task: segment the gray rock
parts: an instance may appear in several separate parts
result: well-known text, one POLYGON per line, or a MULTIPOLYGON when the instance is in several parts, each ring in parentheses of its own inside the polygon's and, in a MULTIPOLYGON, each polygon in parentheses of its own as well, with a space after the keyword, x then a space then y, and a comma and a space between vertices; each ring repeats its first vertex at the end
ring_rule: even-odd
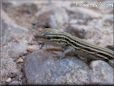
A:
POLYGON ((8 20, 6 20, 4 21, 3 19, 2 24, 3 28, 2 26, 2 33, 1 31, 2 34, 0 36, 2 38, 1 45, 2 43, 1 47, 2 45, 2 51, 0 52, 9 54, 10 57, 15 57, 20 55, 24 53, 26 53, 26 51, 28 44, 32 39, 32 34, 30 33, 29 32, 27 29, 17 25, 13 23, 9 24, 8 22, 4 22, 8 20))
POLYGON ((104 15, 104 19, 103 20, 106 26, 107 25, 108 26, 109 25, 110 27, 112 23, 112 26, 114 21, 113 18, 113 14, 107 14, 109 15, 104 15))
POLYGON ((98 60, 100 61, 93 61, 91 65, 92 69, 92 73, 91 77, 92 83, 96 83, 105 84, 114 84, 113 80, 114 82, 114 77, 113 72, 114 74, 114 69, 108 64, 106 62, 102 61, 98 60))
POLYGON ((25 28, 22 27, 15 24, 9 24, 4 21, 3 20, 3 25, 2 29, 5 29, 5 31, 3 31, 3 35, 4 34, 2 38, 3 38, 3 42, 1 43, 6 44, 12 41, 17 41, 17 42, 21 40, 22 41, 26 41, 24 42, 32 40, 30 38, 30 36, 29 31, 25 28), (28 35, 29 35, 29 36, 28 37, 28 35))
POLYGON ((69 17, 65 9, 61 7, 62 8, 56 8, 52 10, 53 14, 51 16, 50 14, 50 19, 49 23, 50 27, 56 29, 61 29, 59 30, 64 29, 68 26, 69 22, 69 17))
POLYGON ((34 24, 37 26, 34 26, 38 28, 39 27, 50 27, 54 29, 58 29, 61 30, 65 29, 68 25, 69 19, 69 17, 65 9, 63 8, 58 7, 54 6, 53 8, 53 4, 52 6, 47 6, 41 9, 36 15, 38 17, 36 21, 34 21, 34 24))
POLYGON ((26 57, 25 64, 25 69, 24 67, 26 78, 27 78, 27 82, 30 84, 85 84, 89 83, 89 78, 90 80, 88 73, 89 75, 89 70, 86 64, 85 65, 82 61, 75 59, 77 58, 65 58, 61 59, 61 60, 56 58, 56 59, 51 55, 49 53, 45 52, 41 51, 43 52, 34 52, 26 57))
POLYGON ((19 43, 11 42, 9 43, 8 44, 8 45, 2 48, 2 53, 7 54, 11 57, 18 57, 18 56, 23 54, 27 52, 26 50, 28 45, 25 43, 20 43, 22 42, 19 43))
POLYGON ((15 80, 13 81, 8 85, 21 85, 23 83, 15 80))

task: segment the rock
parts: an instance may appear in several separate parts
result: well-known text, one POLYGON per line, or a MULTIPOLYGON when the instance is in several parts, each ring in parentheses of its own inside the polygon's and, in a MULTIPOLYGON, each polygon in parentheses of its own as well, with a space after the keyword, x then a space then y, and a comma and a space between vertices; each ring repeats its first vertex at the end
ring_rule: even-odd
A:
POLYGON ((31 84, 35 83, 33 84, 85 84, 89 83, 89 72, 88 68, 85 63, 81 62, 83 61, 77 60, 75 57, 74 59, 71 57, 61 59, 61 60, 56 58, 55 60, 55 58, 52 54, 52 53, 47 52, 43 51, 40 52, 36 51, 38 52, 34 52, 26 57, 25 62, 25 66, 24 66, 25 68, 24 69, 27 80, 27 83, 31 84))
POLYGON ((25 28, 19 26, 15 24, 16 25, 6 23, 4 20, 3 22, 7 24, 6 26, 8 27, 4 27, 2 28, 6 30, 4 31, 3 35, 4 33, 3 40, 4 38, 3 43, 4 44, 6 44, 11 41, 18 42, 21 40, 21 41, 26 43, 28 41, 29 42, 32 38, 31 39, 32 35, 30 37, 30 35, 29 31, 25 28), (28 35, 29 35, 29 36, 28 37, 28 35))
POLYGON ((2 32, 4 33, 0 36, 2 36, 2 40, 1 45, 2 43, 1 47, 2 45, 2 52, 7 52, 8 53, 10 57, 16 57, 24 53, 26 53, 26 51, 28 44, 32 39, 33 36, 32 35, 26 28, 19 26, 13 22, 10 23, 11 20, 8 20, 7 22, 7 17, 5 20, 4 16, 5 17, 4 15, 2 22, 4 23, 2 23, 3 25, 2 31, 3 30, 2 32))
POLYGON ((113 24, 114 20, 113 19, 113 14, 107 14, 109 15, 104 15, 104 18, 103 19, 105 23, 109 23, 109 25, 113 24))
POLYGON ((6 52, 9 56, 14 58, 19 56, 27 52, 26 50, 27 48, 27 44, 25 43, 19 43, 11 42, 9 43, 8 44, 8 45, 3 47, 2 52, 6 52))
POLYGON ((78 38, 89 39, 94 39, 94 37, 97 38, 100 36, 102 36, 101 32, 100 34, 101 31, 100 31, 102 27, 102 21, 99 20, 102 18, 102 14, 100 12, 99 14, 95 11, 92 10, 88 8, 76 7, 72 8, 67 9, 69 16, 69 20, 70 18, 69 23, 69 27, 67 27, 65 31, 66 31, 74 35, 80 37, 78 38))
POLYGON ((76 7, 74 8, 67 8, 67 10, 69 14, 71 19, 75 18, 76 19, 90 20, 94 18, 102 18, 102 14, 100 13, 101 12, 97 13, 94 11, 88 8, 80 7, 76 7))
POLYGON ((12 81, 8 84, 11 85, 22 85, 22 83, 16 80, 12 81))
POLYGON ((14 74, 18 75, 19 71, 17 68, 16 63, 12 60, 14 59, 7 57, 3 57, 5 58, 1 58, 0 65, 1 63, 0 67, 0 71, 1 71, 0 75, 1 79, 0 77, 1 80, 0 81, 2 81, 6 80, 6 82, 10 82, 11 81, 10 77, 11 79, 10 75, 13 74, 14 74), (9 78, 8 79, 8 77, 9 77, 9 78))
MULTIPOLYGON (((88 21, 88 24, 86 25, 82 24, 84 25, 80 25, 79 23, 79 25, 76 23, 75 22, 71 23, 69 27, 67 27, 65 31, 73 35, 83 39, 86 39, 86 41, 92 44, 94 44, 98 46, 105 47, 108 45, 112 45, 113 43, 113 27, 111 22, 112 22, 109 17, 108 15, 107 19, 105 16, 103 19, 93 19, 92 21, 88 21), (106 23, 107 21, 108 25, 106 23)), ((111 18, 111 15, 110 16, 111 18)))
POLYGON ((13 79, 9 78, 5 81, 8 83, 12 81, 11 80, 13 79))
POLYGON ((56 29, 63 30, 68 26, 69 22, 69 17, 65 9, 61 7, 62 8, 56 8, 52 10, 53 13, 54 14, 50 15, 50 19, 49 23, 50 27, 56 29))
POLYGON ((42 8, 37 14, 36 16, 38 16, 37 20, 35 22, 37 23, 35 23, 37 27, 50 27, 54 29, 57 29, 61 30, 65 29, 68 25, 69 19, 68 15, 65 9, 63 8, 48 6, 50 7, 46 6, 48 7, 44 7, 47 9, 42 8))
POLYGON ((24 62, 22 58, 19 58, 17 61, 17 63, 23 63, 24 62))
POLYGON ((97 36, 97 37, 101 36, 101 35, 100 31, 97 30, 90 26, 82 25, 71 24, 71 26, 67 27, 65 31, 73 35, 83 39, 89 39, 93 38, 97 36))
POLYGON ((16 24, 20 25, 24 27, 29 28, 31 27, 31 23, 32 23, 35 17, 35 14, 38 10, 37 6, 35 5, 37 4, 32 3, 28 3, 27 4, 28 0, 25 4, 22 0, 21 4, 19 1, 17 4, 13 4, 12 1, 7 2, 9 1, 5 2, 3 2, 2 9, 9 15, 7 16, 11 16, 9 17, 16 22, 16 24))
POLYGON ((38 29, 36 28, 43 27, 50 27, 49 24, 49 18, 52 13, 51 8, 49 7, 44 7, 37 12, 39 13, 36 13, 36 18, 33 23, 33 28, 38 29))
POLYGON ((32 52, 36 50, 38 50, 39 46, 35 45, 29 45, 27 49, 28 52, 32 52))
POLYGON ((92 76, 91 77, 92 83, 106 84, 114 84, 113 80, 114 78, 113 74, 114 70, 110 65, 103 61, 99 61, 101 60, 97 61, 93 61, 91 65, 92 69, 92 76))

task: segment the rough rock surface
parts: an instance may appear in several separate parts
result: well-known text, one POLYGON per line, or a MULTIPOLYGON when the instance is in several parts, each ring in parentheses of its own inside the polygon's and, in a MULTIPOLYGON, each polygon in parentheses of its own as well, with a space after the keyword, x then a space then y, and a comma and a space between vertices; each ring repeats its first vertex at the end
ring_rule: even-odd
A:
POLYGON ((16 24, 12 24, 6 23, 3 19, 2 26, 3 30, 2 28, 3 32, 2 30, 2 37, 1 35, 2 40, 1 44, 3 45, 1 45, 2 49, 2 53, 7 52, 5 53, 9 53, 7 54, 11 56, 9 57, 15 57, 20 55, 24 53, 26 53, 27 46, 30 41, 32 40, 32 36, 27 29, 19 26, 17 25, 16 27, 16 24))
MULTIPOLYGON (((5 14, 2 16, 2 20, 1 27, 2 25, 1 32, 2 34, 0 36, 1 39, 0 44, 0 65, 1 63, 0 68, 1 73, 0 76, 0 83, 10 83, 8 84, 13 83, 22 84, 23 80, 22 82, 22 76, 23 76, 21 71, 20 71, 21 69, 16 62, 16 59, 20 57, 19 56, 23 55, 23 54, 27 53, 27 51, 28 43, 31 42, 32 38, 32 34, 30 34, 30 32, 25 28, 18 25, 12 20, 7 16, 7 14, 2 11, 2 14, 5 14)), ((20 65, 21 67, 21 64, 20 65)))
POLYGON ((91 66, 93 69, 92 68, 92 73, 91 77, 92 83, 96 83, 109 84, 114 84, 114 78, 113 73, 114 75, 114 69, 113 69, 109 66, 110 65, 105 62, 101 61, 93 61, 91 65, 91 66))
POLYGON ((87 66, 83 62, 79 60, 74 57, 75 58, 69 57, 64 59, 60 59, 62 60, 55 58, 57 59, 53 58, 55 57, 51 58, 51 53, 43 51, 39 51, 41 52, 35 52, 27 56, 25 62, 25 73, 27 78, 27 82, 30 84, 34 83, 35 84, 85 84, 89 83, 90 80, 88 79, 90 78, 88 74, 89 74, 89 71, 87 66))
POLYGON ((57 58, 53 56, 54 57, 50 57, 54 54, 44 51, 36 51, 38 52, 34 52, 26 57, 25 64, 25 72, 27 80, 27 81, 30 85, 31 83, 38 84, 86 84, 91 83, 96 84, 94 83, 101 84, 114 84, 113 79, 113 71, 114 71, 110 66, 110 65, 105 62, 100 60, 96 61, 93 61, 90 66, 90 69, 87 64, 80 60, 75 57, 66 57, 62 59, 57 59, 61 57, 59 57, 57 58))

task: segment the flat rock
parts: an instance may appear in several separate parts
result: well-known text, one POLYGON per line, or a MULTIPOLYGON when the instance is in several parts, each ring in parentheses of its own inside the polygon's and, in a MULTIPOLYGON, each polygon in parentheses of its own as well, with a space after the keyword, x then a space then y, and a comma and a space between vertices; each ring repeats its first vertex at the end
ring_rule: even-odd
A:
POLYGON ((81 61, 76 59, 77 58, 66 58, 60 59, 56 58, 55 60, 55 58, 52 54, 52 53, 47 52, 43 51, 37 52, 39 51, 35 52, 34 52, 26 57, 25 64, 25 69, 24 67, 26 78, 27 78, 27 82, 30 84, 59 84, 82 84, 89 83, 89 71, 87 65, 81 61))
POLYGON ((114 84, 114 75, 113 75, 114 73, 114 69, 107 63, 103 61, 99 61, 101 60, 97 61, 93 61, 91 65, 92 69, 92 73, 91 77, 92 83, 96 83, 105 84, 114 84))
POLYGON ((101 84, 113 84, 113 71, 114 71, 112 67, 107 63, 103 61, 100 60, 94 61, 90 64, 91 68, 88 68, 87 64, 80 60, 75 57, 68 57, 68 56, 62 59, 58 59, 60 58, 54 55, 56 54, 45 51, 37 51, 28 55, 25 60, 25 64, 24 69, 27 80, 27 83, 31 84, 35 83, 33 84, 93 84, 91 83, 96 84, 94 83, 101 84))

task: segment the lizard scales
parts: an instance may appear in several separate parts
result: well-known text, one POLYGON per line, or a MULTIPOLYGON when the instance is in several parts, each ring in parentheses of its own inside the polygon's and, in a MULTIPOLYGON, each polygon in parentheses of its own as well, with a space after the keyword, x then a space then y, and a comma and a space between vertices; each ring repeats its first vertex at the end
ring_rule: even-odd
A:
POLYGON ((114 63, 113 65, 111 60, 114 60, 114 52, 112 50, 105 48, 94 45, 91 44, 77 37, 75 37, 69 34, 70 33, 60 32, 48 32, 42 35, 44 36, 44 37, 49 40, 57 42, 62 42, 66 43, 76 49, 76 50, 83 51, 89 54, 96 56, 96 58, 101 59, 99 60, 103 60, 107 62, 112 66, 114 66, 114 63))

